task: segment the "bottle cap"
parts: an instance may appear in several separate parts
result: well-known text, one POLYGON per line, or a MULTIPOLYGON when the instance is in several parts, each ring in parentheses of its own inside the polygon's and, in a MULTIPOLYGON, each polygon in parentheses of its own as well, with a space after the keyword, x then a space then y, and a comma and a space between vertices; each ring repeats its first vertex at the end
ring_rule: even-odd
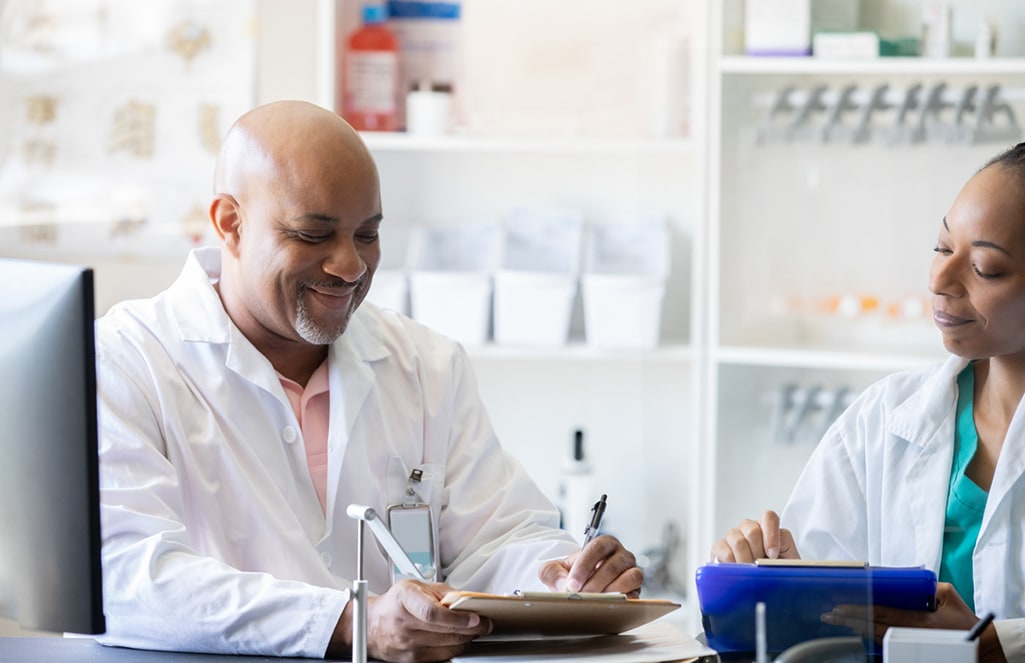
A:
POLYGON ((362 13, 362 19, 365 24, 376 24, 384 22, 388 17, 386 7, 382 4, 368 4, 363 6, 362 13))

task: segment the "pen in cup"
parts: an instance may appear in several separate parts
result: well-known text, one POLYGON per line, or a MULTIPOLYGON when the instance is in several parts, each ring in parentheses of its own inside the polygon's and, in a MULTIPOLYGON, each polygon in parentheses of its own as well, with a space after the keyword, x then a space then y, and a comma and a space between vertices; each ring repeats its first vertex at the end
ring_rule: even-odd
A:
POLYGON ((591 510, 591 516, 589 524, 585 530, 583 546, 586 546, 598 533, 601 526, 606 507, 606 494, 602 494, 600 498, 594 505, 591 510))
POLYGON ((983 632, 995 618, 995 614, 992 612, 988 612, 985 616, 980 619, 968 632, 965 639, 967 641, 972 641, 978 639, 983 632))

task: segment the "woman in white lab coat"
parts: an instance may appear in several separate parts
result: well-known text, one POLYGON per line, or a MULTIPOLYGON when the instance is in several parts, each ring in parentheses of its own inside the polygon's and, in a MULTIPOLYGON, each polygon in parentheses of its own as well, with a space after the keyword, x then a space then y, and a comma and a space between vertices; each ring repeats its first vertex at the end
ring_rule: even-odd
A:
POLYGON ((823 619, 853 628, 880 641, 888 626, 970 629, 988 611, 997 618, 982 634, 979 651, 981 661, 1020 660, 1025 656, 1025 321, 1025 146, 1024 142, 995 157, 965 185, 941 223, 929 279, 934 320, 952 357, 937 367, 892 375, 869 387, 829 429, 806 465, 781 516, 769 511, 758 520, 745 520, 712 546, 713 560, 747 562, 764 557, 860 560, 883 566, 923 565, 938 572, 939 581, 936 612, 903 611, 876 606, 869 612, 858 606, 840 606, 823 619))

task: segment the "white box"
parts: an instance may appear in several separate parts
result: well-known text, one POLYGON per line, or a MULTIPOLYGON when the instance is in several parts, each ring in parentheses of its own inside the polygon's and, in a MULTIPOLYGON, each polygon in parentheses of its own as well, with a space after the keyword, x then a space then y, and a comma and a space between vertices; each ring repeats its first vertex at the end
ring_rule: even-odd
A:
POLYGON ((869 31, 859 32, 817 32, 813 39, 813 56, 821 58, 837 59, 856 58, 878 58, 880 54, 880 41, 877 33, 869 31))
POLYGON ((921 53, 922 57, 945 58, 951 56, 952 9, 950 3, 944 2, 928 2, 922 5, 922 26, 921 53))
POLYGON ((959 630, 896 627, 889 627, 883 639, 883 660, 887 663, 976 663, 978 640, 966 641, 967 631, 959 630))
POLYGON ((662 305, 669 268, 669 232, 665 221, 649 219, 634 223, 594 224, 589 229, 584 271, 581 277, 586 340, 588 345, 599 348, 624 348, 647 349, 656 347, 659 342, 662 305))
POLYGON ((652 349, 659 345, 662 301, 665 293, 665 279, 658 276, 644 275, 583 274, 582 287, 587 344, 597 348, 621 349, 652 349))
POLYGON ((557 347, 567 343, 573 302, 577 287, 576 275, 554 273, 500 270, 495 274, 494 307, 494 334, 496 343, 507 345, 517 345, 557 347))
POLYGON ((410 276, 410 287, 412 310, 412 317, 423 324, 466 345, 473 346, 484 344, 488 339, 492 285, 490 275, 482 272, 413 271, 410 276))
POLYGON ((413 236, 411 253, 410 288, 411 315, 414 319, 466 345, 479 345, 488 341, 491 313, 492 277, 497 265, 500 235, 497 223, 486 222, 466 225, 419 229, 413 236))
POLYGON ((513 210, 503 222, 500 266, 495 276, 494 291, 494 340, 500 344, 556 347, 565 344, 568 339, 573 302, 576 291, 581 252, 583 213, 577 209, 554 207, 521 207, 513 210))
POLYGON ((366 299, 381 308, 393 310, 409 316, 409 287, 408 276, 411 242, 413 233, 411 227, 388 223, 382 224, 380 232, 381 258, 374 276, 366 299))
POLYGON ((811 51, 812 17, 811 0, 746 0, 744 16, 744 40, 745 52, 750 55, 808 55, 811 51))

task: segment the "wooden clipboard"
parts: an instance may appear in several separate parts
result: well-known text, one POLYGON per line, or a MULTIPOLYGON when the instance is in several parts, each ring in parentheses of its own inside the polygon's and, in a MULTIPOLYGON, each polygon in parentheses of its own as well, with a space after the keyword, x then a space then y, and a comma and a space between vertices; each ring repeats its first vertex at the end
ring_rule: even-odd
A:
POLYGON ((447 594, 441 602, 451 609, 471 611, 493 620, 494 628, 490 636, 556 637, 618 634, 650 622, 679 608, 679 604, 667 600, 631 599, 622 594, 575 594, 552 592, 529 593, 522 595, 500 595, 471 592, 454 591, 447 594))

